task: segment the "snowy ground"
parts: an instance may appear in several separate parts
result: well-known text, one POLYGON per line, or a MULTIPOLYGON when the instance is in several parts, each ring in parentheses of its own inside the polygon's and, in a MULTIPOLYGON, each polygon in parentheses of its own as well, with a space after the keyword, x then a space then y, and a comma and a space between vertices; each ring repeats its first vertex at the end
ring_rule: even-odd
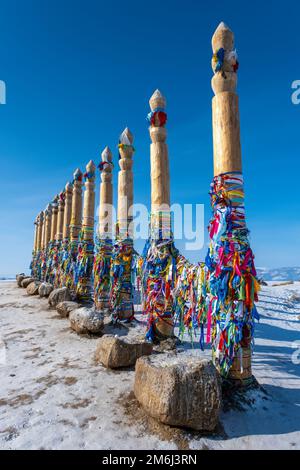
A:
MULTIPOLYGON (((205 436, 157 424, 154 420, 148 419, 137 405, 132 393, 134 376, 134 370, 109 371, 94 363, 93 357, 98 338, 80 337, 70 329, 68 320, 60 318, 55 311, 48 309, 46 300, 27 296, 24 289, 17 288, 15 282, 1 281, 0 289, 0 448, 5 449, 225 449, 300 449, 300 283, 274 287, 270 285, 263 288, 258 306, 262 318, 256 330, 256 346, 253 361, 253 372, 264 390, 247 392, 243 410, 222 411, 219 429, 214 435, 205 436)), ((191 351, 185 344, 186 353, 201 354, 198 350, 191 351)), ((141 324, 128 330, 139 332, 141 324)), ((127 330, 123 329, 118 332, 127 335, 127 330)))

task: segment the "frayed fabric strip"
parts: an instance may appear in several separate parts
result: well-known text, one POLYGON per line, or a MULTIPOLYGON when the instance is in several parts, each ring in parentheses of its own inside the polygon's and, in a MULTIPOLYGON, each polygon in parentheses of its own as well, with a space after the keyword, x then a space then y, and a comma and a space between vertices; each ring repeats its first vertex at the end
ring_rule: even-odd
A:
POLYGON ((242 173, 233 172, 215 176, 212 182, 210 193, 211 198, 212 216, 209 226, 210 245, 206 259, 206 265, 209 272, 208 282, 210 301, 211 337, 214 361, 216 365, 225 377, 228 373, 234 358, 238 354, 241 347, 249 347, 252 341, 254 328, 254 320, 259 318, 255 304, 258 299, 257 295, 259 288, 254 262, 254 256, 250 247, 245 219, 243 179, 242 173))

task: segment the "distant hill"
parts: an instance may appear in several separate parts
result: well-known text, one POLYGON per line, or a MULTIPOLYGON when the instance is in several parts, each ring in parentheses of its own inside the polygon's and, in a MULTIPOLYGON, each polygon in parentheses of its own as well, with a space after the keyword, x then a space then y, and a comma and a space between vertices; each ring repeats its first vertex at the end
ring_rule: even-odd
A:
POLYGON ((280 268, 257 268, 258 278, 262 278, 266 281, 285 281, 289 280, 294 281, 300 281, 300 267, 284 267, 280 268))

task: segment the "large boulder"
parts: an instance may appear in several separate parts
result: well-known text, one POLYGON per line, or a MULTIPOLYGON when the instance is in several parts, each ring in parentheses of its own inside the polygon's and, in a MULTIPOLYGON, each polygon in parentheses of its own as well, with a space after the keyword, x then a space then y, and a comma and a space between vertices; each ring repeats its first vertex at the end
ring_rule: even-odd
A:
POLYGON ((96 361, 101 363, 108 368, 115 368, 126 367, 134 365, 139 357, 146 355, 150 355, 152 353, 153 345, 143 340, 136 338, 124 337, 120 337, 109 334, 110 335, 105 335, 100 339, 96 350, 95 357, 96 361))
POLYGON ((89 333, 93 334, 97 334, 101 332, 104 326, 103 315, 99 312, 92 308, 82 307, 72 311, 69 316, 71 328, 80 334, 85 334, 89 333))
POLYGON ((71 294, 68 288, 66 287, 61 287, 63 288, 58 288, 53 290, 50 294, 48 300, 49 305, 54 308, 58 305, 57 304, 63 301, 70 301, 71 299, 71 294))
POLYGON ((42 297, 48 297, 53 290, 54 289, 52 285, 53 284, 51 284, 47 282, 42 282, 40 286, 39 287, 39 296, 42 297))
POLYGON ((35 279, 31 277, 25 277, 21 282, 21 287, 25 288, 29 287, 27 286, 36 280, 35 279))
POLYGON ((31 276, 26 276, 23 272, 22 274, 18 274, 16 275, 16 279, 18 287, 22 287, 21 282, 22 284, 22 282, 25 278, 29 278, 31 276))
POLYGON ((56 309, 59 315, 60 315, 65 318, 69 316, 70 313, 74 310, 80 308, 80 304, 76 303, 78 302, 70 301, 64 301, 57 304, 56 309))
POLYGON ((221 386, 218 374, 211 361, 182 353, 177 355, 171 354, 161 354, 141 357, 136 361, 134 392, 137 399, 149 415, 168 425, 190 428, 203 431, 213 431, 217 426, 221 404, 221 386))
POLYGON ((33 281, 27 286, 26 290, 28 295, 38 295, 39 287, 41 283, 40 281, 33 281))

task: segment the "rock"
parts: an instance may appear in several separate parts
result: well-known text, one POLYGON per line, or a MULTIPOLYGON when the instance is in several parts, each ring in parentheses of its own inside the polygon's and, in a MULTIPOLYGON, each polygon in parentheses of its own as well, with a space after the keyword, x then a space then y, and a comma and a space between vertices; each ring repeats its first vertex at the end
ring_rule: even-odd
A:
POLYGON ((140 358, 136 361, 134 392, 137 399, 149 415, 168 425, 190 428, 203 431, 212 431, 217 427, 221 403, 221 385, 219 376, 211 361, 182 353, 176 356, 171 354, 160 354, 140 358))
POLYGON ((61 287, 63 288, 58 288, 53 290, 50 294, 48 300, 49 305, 54 308, 56 307, 58 303, 65 301, 70 301, 71 299, 71 295, 69 289, 66 287, 61 287))
POLYGON ((27 276, 24 274, 20 274, 16 276, 17 285, 22 288, 21 283, 25 278, 27 278, 31 276, 27 276))
POLYGON ((294 283, 294 281, 290 280, 286 280, 288 281, 284 281, 272 284, 272 287, 277 287, 281 286, 290 285, 294 283))
POLYGON ((39 296, 42 297, 48 297, 53 290, 54 289, 52 285, 52 284, 46 282, 42 282, 40 286, 39 287, 39 296))
POLYGON ((35 279, 31 277, 25 277, 21 282, 21 287, 26 288, 27 288, 30 283, 34 282, 35 279))
POLYGON ((58 303, 56 307, 57 312, 63 317, 68 317, 71 312, 72 311, 76 309, 80 308, 80 304, 76 303, 78 302, 68 301, 65 301, 58 303))
POLYGON ((38 295, 39 289, 39 287, 41 283, 40 281, 33 281, 27 286, 26 290, 28 295, 38 295))
POLYGON ((72 329, 81 334, 85 334, 89 333, 96 334, 102 331, 103 327, 104 327, 103 316, 100 312, 97 312, 94 308, 82 307, 72 311, 69 316, 70 321, 70 325, 72 329))
POLYGON ((153 346, 154 351, 159 352, 176 351, 177 348, 180 344, 180 340, 176 337, 171 337, 164 340, 159 341, 159 343, 153 346))
POLYGON ((139 357, 146 355, 150 355, 152 353, 153 345, 143 340, 139 340, 138 338, 122 337, 115 336, 110 334, 111 335, 105 335, 100 339, 96 350, 95 357, 96 361, 102 363, 105 367, 110 368, 128 367, 134 365, 139 357))

